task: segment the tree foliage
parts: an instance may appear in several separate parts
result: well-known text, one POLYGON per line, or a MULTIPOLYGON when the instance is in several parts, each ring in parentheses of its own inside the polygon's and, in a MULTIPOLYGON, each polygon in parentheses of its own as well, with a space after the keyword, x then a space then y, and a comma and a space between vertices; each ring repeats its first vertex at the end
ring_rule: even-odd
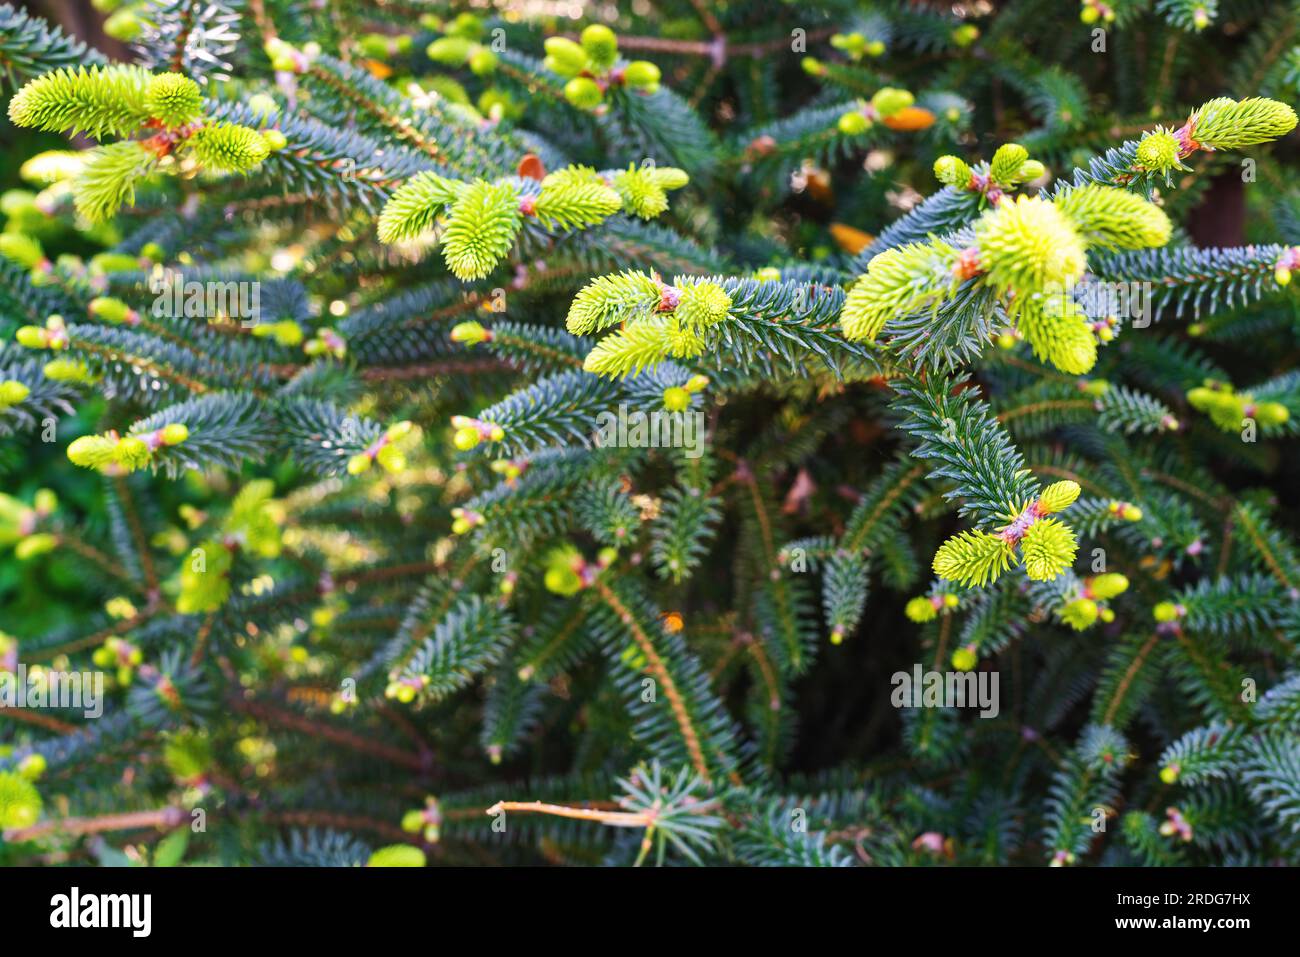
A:
POLYGON ((1293 179, 1300 21, 1293 3, 1082 2, 1077 26, 1059 28, 1059 4, 621 3, 584 22, 419 0, 401 4, 261 2, 109 0, 108 32, 131 43, 131 62, 115 62, 27 14, 0 5, 0 80, 20 167, 0 202, 0 604, 0 681, 41 688, 74 671, 104 679, 102 715, 75 706, 0 710, 0 863, 79 860, 342 866, 485 863, 818 865, 1295 863, 1300 857, 1300 565, 1294 496, 1300 395, 1293 271, 1300 267, 1300 194, 1293 179), (972 688, 999 677, 993 707, 897 690, 915 672, 972 688), (159 840, 200 812, 205 824, 182 845, 159 840))

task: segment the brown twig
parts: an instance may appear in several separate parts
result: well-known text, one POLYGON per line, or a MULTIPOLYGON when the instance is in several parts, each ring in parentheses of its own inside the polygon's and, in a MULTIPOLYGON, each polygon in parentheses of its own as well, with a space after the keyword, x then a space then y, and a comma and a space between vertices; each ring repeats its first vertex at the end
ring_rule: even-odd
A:
POLYGON ((79 835, 149 828, 173 829, 185 821, 185 810, 177 807, 165 807, 156 810, 106 815, 98 817, 53 819, 25 828, 4 831, 5 840, 17 843, 34 839, 57 833, 79 835))
POLYGON ((74 725, 26 708, 17 708, 7 707, 0 709, 0 715, 19 721, 35 725, 60 734, 70 734, 77 733, 80 729, 74 725))
POLYGON ((501 801, 486 810, 485 814, 492 815, 513 811, 529 813, 540 813, 569 818, 592 821, 616 827, 649 827, 655 823, 655 817, 652 812, 636 812, 608 811, 544 803, 539 801, 529 802, 501 801))
POLYGON ((149 593, 155 592, 158 587, 158 581, 149 551, 149 546, 132 499, 130 489, 121 477, 116 477, 113 481, 122 505, 123 513, 129 527, 131 536, 137 550, 149 593))
POLYGON ((266 702, 235 697, 230 700, 234 708, 262 720, 312 736, 415 770, 425 770, 427 763, 421 756, 369 739, 350 731, 313 721, 305 716, 278 708, 266 702))

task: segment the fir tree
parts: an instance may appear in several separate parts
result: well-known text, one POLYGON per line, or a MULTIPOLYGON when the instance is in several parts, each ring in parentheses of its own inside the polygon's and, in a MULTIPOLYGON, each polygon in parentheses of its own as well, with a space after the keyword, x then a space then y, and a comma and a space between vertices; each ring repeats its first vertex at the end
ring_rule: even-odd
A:
POLYGON ((0 206, 0 573, 0 691, 51 694, 69 673, 103 677, 102 715, 78 701, 0 710, 0 860, 323 865, 526 862, 794 865, 1295 863, 1300 857, 1300 558, 1294 498, 1300 396, 1292 274, 1300 265, 1300 193, 1290 175, 1300 78, 1300 14, 1294 4, 1083 0, 1071 29, 1052 24, 1057 4, 952 5, 919 3, 662 3, 580 23, 431 2, 331 4, 329 18, 300 0, 95 0, 131 57, 119 61, 10 6, 0 6, 0 82, 21 166, 0 206), (966 689, 1000 677, 992 708, 896 690, 914 668, 966 689))

